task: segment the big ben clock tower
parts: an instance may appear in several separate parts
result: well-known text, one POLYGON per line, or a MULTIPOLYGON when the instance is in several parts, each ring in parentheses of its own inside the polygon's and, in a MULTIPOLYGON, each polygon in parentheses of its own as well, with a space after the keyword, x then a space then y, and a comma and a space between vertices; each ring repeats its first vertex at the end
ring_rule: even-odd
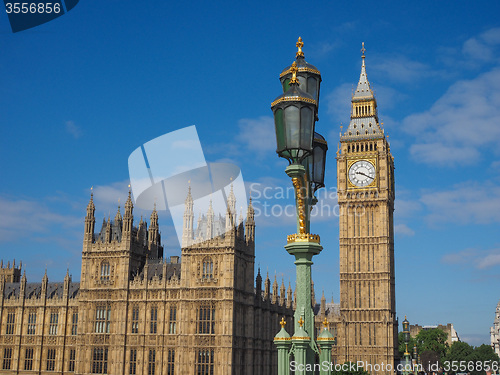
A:
POLYGON ((338 201, 340 209, 339 231, 340 251, 340 304, 341 320, 338 331, 337 361, 341 363, 362 361, 371 364, 374 368, 364 367, 372 373, 389 373, 397 355, 397 326, 395 302, 394 240, 393 217, 395 192, 394 187, 394 163, 388 141, 379 123, 376 100, 367 78, 365 66, 365 51, 363 43, 361 73, 357 88, 352 97, 351 116, 348 128, 341 134, 339 151, 337 157, 337 169, 338 201))

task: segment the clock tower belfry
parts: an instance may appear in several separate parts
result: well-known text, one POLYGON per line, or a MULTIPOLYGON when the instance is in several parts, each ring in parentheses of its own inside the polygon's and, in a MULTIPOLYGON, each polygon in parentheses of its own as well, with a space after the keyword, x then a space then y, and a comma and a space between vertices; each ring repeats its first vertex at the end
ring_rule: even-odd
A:
POLYGON ((376 100, 367 78, 365 64, 365 51, 363 42, 361 72, 359 82, 351 100, 351 118, 348 128, 341 133, 339 150, 337 154, 337 181, 339 210, 340 274, 340 305, 341 321, 338 327, 337 361, 341 363, 362 361, 374 367, 365 369, 372 373, 390 373, 382 365, 394 367, 394 360, 397 355, 397 334, 398 328, 395 305, 394 238, 393 217, 395 192, 394 185, 394 160, 391 154, 389 143, 379 123, 376 100))

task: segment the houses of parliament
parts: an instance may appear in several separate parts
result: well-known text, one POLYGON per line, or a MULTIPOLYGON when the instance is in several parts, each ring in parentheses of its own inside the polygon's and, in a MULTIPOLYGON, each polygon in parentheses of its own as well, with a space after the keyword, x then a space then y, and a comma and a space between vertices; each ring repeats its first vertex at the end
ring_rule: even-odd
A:
MULTIPOLYGON (((255 280, 255 215, 251 200, 245 218, 236 216, 234 194, 228 194, 228 209, 225 217, 215 218, 209 207, 203 222, 204 230, 194 229, 193 199, 189 190, 186 197, 181 255, 164 259, 156 208, 151 213, 149 224, 141 219, 136 225, 130 191, 121 213, 119 206, 114 219, 104 220, 100 229, 96 228, 95 207, 92 195, 86 209, 80 281, 74 282, 68 272, 61 282, 49 282, 47 274, 38 282, 28 282, 20 264, 1 263, 0 270, 0 374, 33 374, 214 375, 268 375, 277 373, 277 352, 273 342, 282 317, 293 327, 294 293, 291 287, 262 277, 259 269, 255 280), (214 238, 208 235, 216 225, 227 230, 214 238)), ((327 303, 323 295, 318 304, 311 292, 317 330, 326 317, 330 331, 337 339, 332 351, 332 360, 336 363, 363 361, 374 364, 393 364, 397 356, 397 339, 398 325, 395 308, 394 242, 393 220, 394 200, 394 162, 387 139, 379 123, 376 100, 367 78, 363 48, 361 72, 357 88, 351 99, 350 125, 341 134, 337 162, 337 180, 339 209, 340 303, 327 303)), ((331 283, 336 285, 338 278, 332 278, 331 283)))

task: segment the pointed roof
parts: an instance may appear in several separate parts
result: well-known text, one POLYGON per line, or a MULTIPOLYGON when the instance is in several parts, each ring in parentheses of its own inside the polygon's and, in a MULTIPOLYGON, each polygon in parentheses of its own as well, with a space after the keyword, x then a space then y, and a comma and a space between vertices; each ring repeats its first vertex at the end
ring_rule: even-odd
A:
POLYGON ((364 52, 366 51, 364 47, 364 43, 363 41, 361 50, 362 54, 362 64, 360 76, 356 91, 353 95, 353 100, 358 99, 374 99, 373 91, 371 90, 369 82, 367 78, 365 63, 365 56, 364 52))
POLYGON ((365 62, 365 50, 363 41, 361 52, 362 52, 362 63, 360 77, 356 90, 353 94, 351 101, 351 119, 348 127, 342 135, 340 140, 369 139, 376 139, 384 136, 383 130, 380 126, 378 119, 376 99, 367 78, 365 62))

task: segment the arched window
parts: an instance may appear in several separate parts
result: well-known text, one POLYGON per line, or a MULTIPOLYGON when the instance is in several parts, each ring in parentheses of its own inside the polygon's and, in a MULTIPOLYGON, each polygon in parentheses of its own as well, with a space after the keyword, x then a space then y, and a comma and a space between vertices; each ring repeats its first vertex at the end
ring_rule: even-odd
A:
POLYGON ((203 260, 202 271, 202 279, 212 279, 213 277, 213 263, 212 259, 208 258, 206 258, 203 260))

